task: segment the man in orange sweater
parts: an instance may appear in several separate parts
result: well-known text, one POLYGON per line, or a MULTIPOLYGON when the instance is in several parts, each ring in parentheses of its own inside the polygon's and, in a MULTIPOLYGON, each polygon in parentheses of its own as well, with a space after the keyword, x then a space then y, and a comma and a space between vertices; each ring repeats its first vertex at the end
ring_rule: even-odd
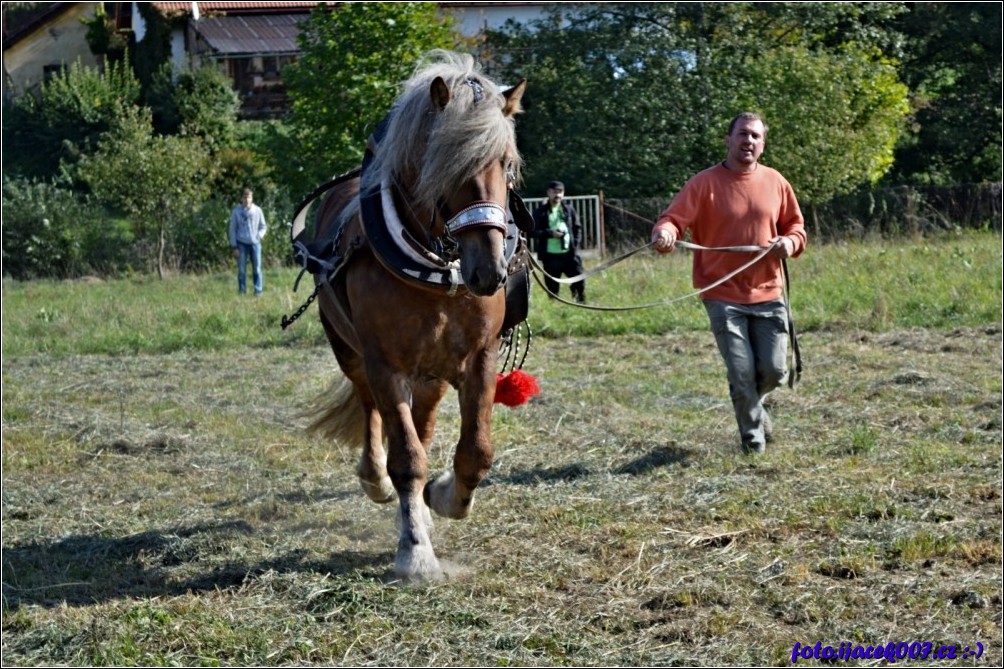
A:
MULTIPOLYGON (((653 247, 660 253, 671 253, 677 240, 689 229, 692 243, 707 247, 758 245, 772 250, 765 258, 723 283, 702 293, 712 330, 727 369, 729 386, 744 453, 762 454, 773 433, 771 421, 763 406, 763 398, 787 379, 788 319, 784 300, 781 259, 799 256, 806 246, 804 220, 791 185, 779 172, 759 163, 768 129, 760 115, 746 112, 732 119, 726 139, 727 156, 724 162, 704 170, 692 177, 660 216, 652 232, 653 247)), ((751 260, 748 253, 697 250, 693 259, 693 283, 697 289, 709 286, 751 260)))

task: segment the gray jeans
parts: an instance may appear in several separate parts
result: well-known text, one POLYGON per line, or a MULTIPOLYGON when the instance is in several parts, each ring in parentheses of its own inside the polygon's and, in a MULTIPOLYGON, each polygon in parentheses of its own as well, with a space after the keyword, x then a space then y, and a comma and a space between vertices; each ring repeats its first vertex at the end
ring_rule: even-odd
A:
POLYGON ((786 367, 788 339, 787 314, 784 302, 780 300, 756 304, 737 304, 723 301, 705 300, 705 305, 719 350, 726 365, 731 396, 742 443, 753 448, 765 444, 763 397, 786 381, 788 371, 786 367))

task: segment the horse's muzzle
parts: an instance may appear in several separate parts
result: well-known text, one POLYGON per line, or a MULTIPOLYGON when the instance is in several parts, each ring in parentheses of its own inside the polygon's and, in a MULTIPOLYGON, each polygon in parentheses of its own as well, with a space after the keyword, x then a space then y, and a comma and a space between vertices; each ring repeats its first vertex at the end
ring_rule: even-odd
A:
POLYGON ((505 286, 507 279, 507 270, 504 265, 494 268, 489 265, 480 265, 472 268, 469 274, 464 271, 464 282, 469 291, 476 296, 483 297, 493 295, 505 286))

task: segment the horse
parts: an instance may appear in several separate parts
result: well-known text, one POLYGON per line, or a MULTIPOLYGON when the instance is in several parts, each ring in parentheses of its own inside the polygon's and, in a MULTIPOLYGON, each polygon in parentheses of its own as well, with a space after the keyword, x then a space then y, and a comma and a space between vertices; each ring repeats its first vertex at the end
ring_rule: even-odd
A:
POLYGON ((340 443, 357 443, 362 449, 356 470, 363 492, 375 503, 398 501, 399 538, 395 558, 395 575, 405 581, 432 581, 444 575, 431 542, 432 511, 445 518, 462 519, 471 513, 475 490, 493 465, 493 449, 490 431, 495 398, 500 341, 506 314, 506 284, 509 274, 507 210, 521 167, 514 126, 527 81, 504 90, 483 74, 471 56, 436 51, 420 63, 369 144, 362 172, 336 185, 324 197, 314 218, 315 241, 327 239, 335 259, 329 279, 315 277, 321 323, 343 376, 326 392, 309 428, 340 443), (429 481, 427 456, 434 431, 438 406, 450 386, 456 389, 462 422, 451 468, 429 481), (394 224, 374 225, 370 218, 376 213, 395 220, 394 224))

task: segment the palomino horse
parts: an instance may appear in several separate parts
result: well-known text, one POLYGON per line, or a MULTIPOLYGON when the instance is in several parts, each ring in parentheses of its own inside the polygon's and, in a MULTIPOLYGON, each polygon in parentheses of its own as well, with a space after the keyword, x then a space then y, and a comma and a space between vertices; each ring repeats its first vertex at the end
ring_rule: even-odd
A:
POLYGON ((389 117, 371 140, 361 175, 330 191, 315 217, 316 239, 334 239, 334 270, 318 296, 322 323, 346 382, 331 388, 311 427, 343 443, 356 440, 363 448, 357 471, 364 492, 377 503, 399 499, 400 534, 395 563, 396 575, 409 581, 439 578, 441 570, 430 539, 431 510, 447 518, 464 519, 471 510, 474 493, 493 462, 491 427, 500 341, 506 309, 507 253, 507 204, 520 168, 513 118, 519 111, 526 81, 504 91, 480 73, 472 57, 438 51, 408 80, 389 117), (426 461, 440 402, 450 385, 457 389, 462 423, 451 469, 429 481, 426 461), (371 223, 381 213, 385 223, 371 223))

